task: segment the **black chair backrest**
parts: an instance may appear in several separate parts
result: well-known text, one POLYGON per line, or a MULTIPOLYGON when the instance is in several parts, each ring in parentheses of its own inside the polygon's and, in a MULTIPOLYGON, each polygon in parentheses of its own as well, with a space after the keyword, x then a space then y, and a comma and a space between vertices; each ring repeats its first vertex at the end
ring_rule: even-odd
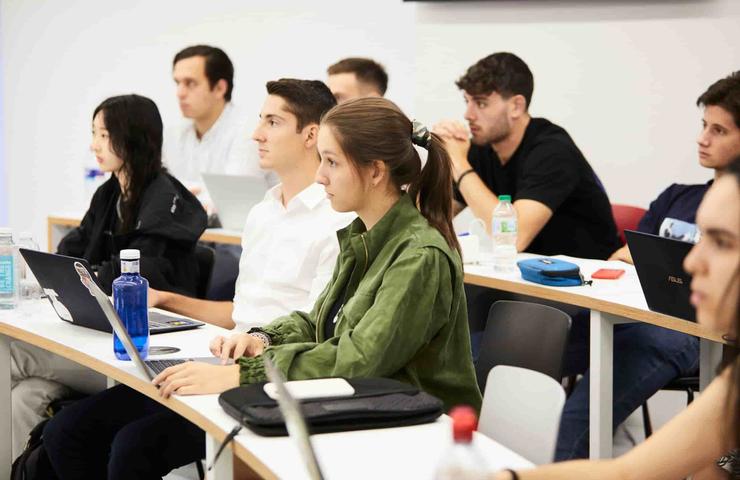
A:
POLYGON ((531 369, 545 374, 560 382, 562 378, 562 371, 571 320, 569 315, 553 307, 533 303, 516 301, 498 301, 491 306, 481 342, 480 353, 476 366, 476 373, 481 392, 485 391, 485 386, 489 371, 496 365, 506 365, 531 369))
POLYGON ((215 250, 208 246, 198 243, 195 248, 195 253, 199 271, 199 275, 197 287, 197 297, 202 299, 206 298, 209 287, 215 261, 215 250))

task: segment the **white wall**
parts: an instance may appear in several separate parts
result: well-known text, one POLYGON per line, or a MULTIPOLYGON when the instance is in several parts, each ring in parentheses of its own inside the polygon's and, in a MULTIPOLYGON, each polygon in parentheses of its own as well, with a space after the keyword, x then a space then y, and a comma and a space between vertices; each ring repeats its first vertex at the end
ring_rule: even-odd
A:
POLYGON ((325 67, 346 55, 368 55, 384 63, 394 76, 387 94, 409 109, 413 101, 413 6, 396 0, 372 0, 374 8, 364 11, 369 2, 352 7, 340 0, 313 2, 272 0, 268 3, 237 0, 205 2, 197 0, 166 1, 66 0, 0 0, 0 46, 3 60, 5 139, 3 154, 7 160, 10 224, 17 229, 31 229, 44 245, 46 214, 80 209, 83 204, 83 167, 95 164, 88 151, 92 110, 107 96, 135 92, 151 97, 159 105, 165 124, 180 120, 171 77, 171 59, 180 48, 201 42, 222 47, 235 63, 235 83, 233 101, 256 118, 265 96, 265 81, 285 77, 325 79, 325 67))
POLYGON ((536 76, 532 114, 548 117, 568 129, 607 186, 612 200, 644 205, 670 181, 701 182, 710 176, 697 165, 694 141, 701 117, 693 102, 710 83, 740 66, 740 50, 736 49, 740 4, 737 0, 588 0, 576 1, 528 0, 426 4, 404 3, 399 0, 253 1, 235 0, 203 1, 25 0, 0 0, 0 84, 3 106, 1 155, 5 161, 7 189, 0 183, 0 208, 3 196, 8 199, 10 224, 17 229, 31 229, 44 244, 46 214, 79 209, 83 201, 82 169, 93 162, 87 150, 92 109, 108 95, 135 92, 152 97, 159 106, 166 124, 180 119, 170 76, 172 56, 182 47, 200 42, 218 45, 228 52, 236 66, 234 101, 255 116, 264 97, 264 82, 282 76, 324 79, 325 66, 346 55, 368 55, 386 64, 391 77, 388 95, 410 114, 430 124, 441 118, 462 116, 462 102, 453 82, 473 62, 492 51, 511 50, 526 59, 536 76))

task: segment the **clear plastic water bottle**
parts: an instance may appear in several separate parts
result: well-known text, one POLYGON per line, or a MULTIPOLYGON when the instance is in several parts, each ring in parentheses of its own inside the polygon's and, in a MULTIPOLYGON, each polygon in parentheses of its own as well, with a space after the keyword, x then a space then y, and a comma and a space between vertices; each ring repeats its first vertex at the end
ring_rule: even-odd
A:
MULTIPOLYGON (((147 302, 148 288, 148 281, 140 275, 140 251, 136 249, 126 249, 120 251, 121 267, 121 275, 113 281, 112 288, 115 308, 140 355, 144 359, 148 356, 149 341, 148 306, 147 302)), ((114 331, 114 352, 117 358, 123 360, 131 360, 119 338, 114 331)))
POLYGON ((17 307, 18 301, 19 282, 18 275, 18 256, 17 247, 14 245, 12 237, 12 229, 4 227, 0 229, 0 309, 13 309, 17 307))
MULTIPOLYGON (((41 298, 41 288, 33 273, 26 263, 22 256, 18 254, 19 270, 19 295, 21 300, 32 300, 41 298)), ((31 234, 27 232, 21 232, 19 236, 17 246, 24 249, 39 251, 39 246, 34 240, 31 234)))
POLYGON ((516 211, 511 202, 511 196, 507 195, 499 195, 499 202, 493 213, 491 226, 493 241, 493 251, 494 271, 505 273, 516 271, 516 259, 517 251, 516 247, 518 226, 517 215, 516 211))
POLYGON ((477 427, 477 419, 475 411, 470 406, 459 406, 452 409, 449 414, 452 419, 453 437, 453 443, 450 449, 444 454, 435 474, 435 480, 482 480, 488 477, 486 459, 480 452, 476 450, 472 442, 473 434, 477 427))

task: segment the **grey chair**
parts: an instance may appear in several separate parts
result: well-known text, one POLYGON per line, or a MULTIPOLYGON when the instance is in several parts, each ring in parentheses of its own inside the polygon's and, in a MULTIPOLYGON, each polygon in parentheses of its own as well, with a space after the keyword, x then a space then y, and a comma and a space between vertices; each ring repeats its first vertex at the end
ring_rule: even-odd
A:
POLYGON ((562 379, 562 372, 571 319, 569 315, 553 307, 533 303, 516 301, 498 301, 492 305, 482 337, 479 357, 476 364, 476 374, 480 389, 484 393, 488 374, 496 365, 505 365, 526 368, 548 375, 559 383, 562 379))

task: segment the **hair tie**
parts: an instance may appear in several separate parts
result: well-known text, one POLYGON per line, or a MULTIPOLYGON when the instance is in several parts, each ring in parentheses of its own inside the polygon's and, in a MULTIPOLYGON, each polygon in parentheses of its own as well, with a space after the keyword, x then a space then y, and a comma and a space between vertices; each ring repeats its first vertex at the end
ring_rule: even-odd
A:
POLYGON ((427 128, 420 122, 414 119, 412 125, 412 130, 411 139, 412 143, 428 150, 431 143, 431 134, 427 128))

